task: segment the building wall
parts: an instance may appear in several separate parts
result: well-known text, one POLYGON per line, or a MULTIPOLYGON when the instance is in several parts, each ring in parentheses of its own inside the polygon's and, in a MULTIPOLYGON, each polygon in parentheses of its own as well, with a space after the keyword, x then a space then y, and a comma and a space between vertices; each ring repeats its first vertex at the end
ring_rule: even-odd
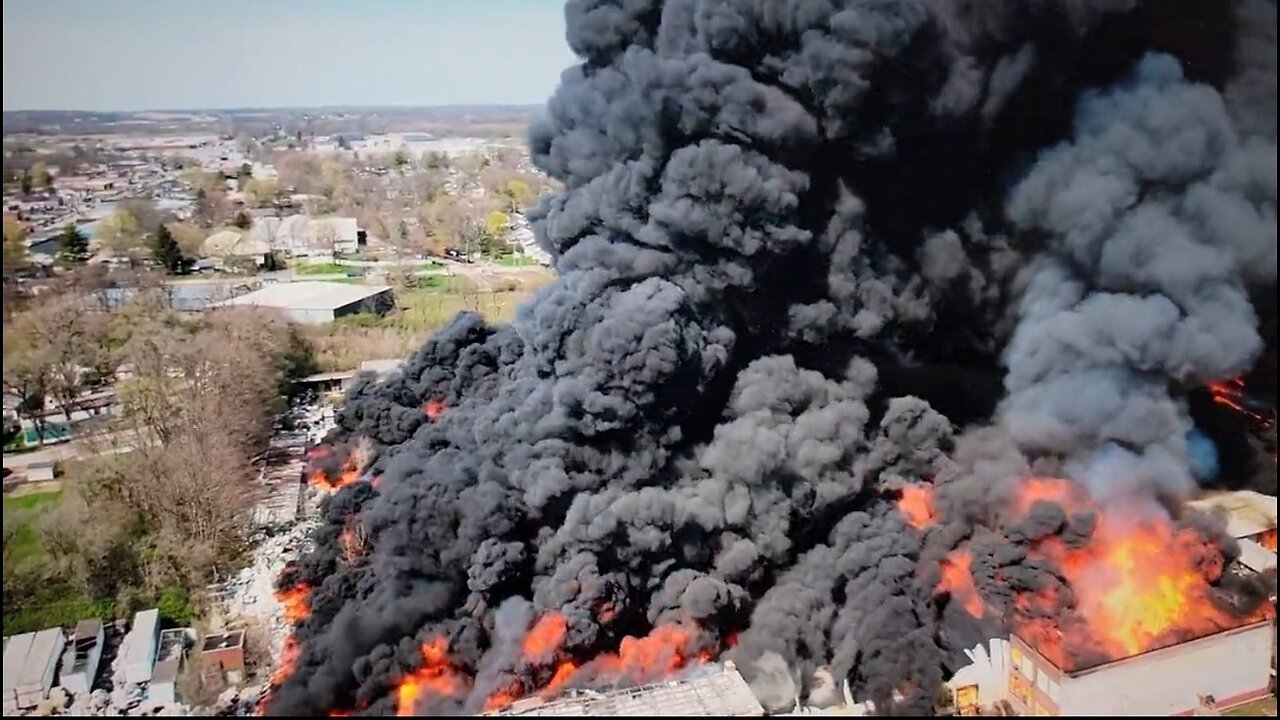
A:
POLYGON ((1017 711, 1030 715, 1171 715, 1192 711, 1199 705, 1201 696, 1211 695, 1220 703, 1230 703, 1266 693, 1269 681, 1273 622, 1267 622, 1229 631, 1072 674, 1063 673, 1016 637, 1012 638, 1009 695, 1017 711))

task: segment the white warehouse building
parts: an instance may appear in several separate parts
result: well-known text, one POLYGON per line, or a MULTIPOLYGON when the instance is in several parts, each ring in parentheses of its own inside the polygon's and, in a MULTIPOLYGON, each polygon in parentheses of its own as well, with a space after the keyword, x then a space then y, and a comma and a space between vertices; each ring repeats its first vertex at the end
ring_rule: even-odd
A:
POLYGON ((384 314, 392 308, 394 304, 390 286, 377 285, 359 285, 334 282, 309 281, 268 285, 258 290, 215 304, 215 307, 250 306, 276 308, 292 321, 308 324, 320 324, 330 322, 340 317, 358 313, 384 314))

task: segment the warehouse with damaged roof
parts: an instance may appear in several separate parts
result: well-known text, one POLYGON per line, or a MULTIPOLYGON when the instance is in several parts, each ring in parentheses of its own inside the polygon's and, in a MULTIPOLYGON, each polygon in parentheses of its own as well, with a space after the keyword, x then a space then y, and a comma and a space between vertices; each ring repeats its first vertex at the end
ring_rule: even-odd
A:
MULTIPOLYGON (((977 714, 994 709, 1024 715, 1172 715, 1219 711, 1267 696, 1274 691, 1276 623, 1274 616, 1150 651, 1090 666, 1064 668, 1034 648, 1034 644, 1015 633, 998 638, 977 620, 961 612, 944 614, 944 632, 952 634, 950 645, 967 649, 950 660, 952 676, 946 686, 956 714, 977 714)), ((1219 492, 1191 502, 1187 506, 1218 517, 1240 546, 1240 555, 1225 571, 1252 576, 1267 572, 1274 604, 1276 557, 1276 498, 1250 491, 1219 492)))

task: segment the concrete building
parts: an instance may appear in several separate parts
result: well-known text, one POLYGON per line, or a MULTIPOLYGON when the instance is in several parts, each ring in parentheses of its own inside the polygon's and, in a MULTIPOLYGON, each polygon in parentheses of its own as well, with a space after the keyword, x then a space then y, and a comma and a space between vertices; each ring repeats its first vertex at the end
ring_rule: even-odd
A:
POLYGON ((485 714, 505 716, 545 716, 549 715, 580 716, 597 715, 622 716, 763 716, 764 710, 731 661, 720 667, 709 667, 691 677, 605 692, 586 690, 571 690, 552 700, 544 700, 536 696, 518 700, 501 710, 485 714))
POLYGON ((243 679, 244 667, 244 632, 239 630, 206 636, 202 645, 200 658, 202 671, 208 673, 220 673, 227 682, 236 683, 243 679))
POLYGON ((89 693, 96 677, 105 639, 102 620, 94 618, 80 621, 77 625, 70 643, 63 655, 60 673, 60 684, 72 693, 89 693))
POLYGON ((1246 490, 1214 493, 1187 503, 1191 507, 1218 517, 1225 522, 1227 533, 1238 540, 1251 540, 1275 553, 1277 548, 1277 497, 1246 490))
POLYGON ((1274 620, 1268 620, 1092 667, 1067 672, 1057 667, 1015 635, 1009 640, 1008 698, 1017 714, 1064 716, 1165 715, 1191 714, 1206 706, 1228 707, 1266 696, 1269 692, 1271 650, 1275 629, 1274 620))
POLYGON ((125 677, 128 682, 137 683, 147 682, 151 679, 156 659, 157 648, 160 636, 159 613, 157 609, 149 609, 136 614, 130 631, 125 638, 121 651, 125 677))
POLYGON ((315 324, 330 322, 342 316, 365 312, 379 314, 387 313, 394 305, 390 286, 358 285, 333 282, 309 281, 268 285, 258 290, 215 304, 219 306, 245 305, 280 309, 289 319, 300 323, 315 324))
POLYGON ((59 662, 65 643, 65 637, 61 628, 52 628, 33 633, 26 633, 5 639, 3 661, 3 709, 6 716, 24 709, 33 708, 46 699, 53 684, 59 662))

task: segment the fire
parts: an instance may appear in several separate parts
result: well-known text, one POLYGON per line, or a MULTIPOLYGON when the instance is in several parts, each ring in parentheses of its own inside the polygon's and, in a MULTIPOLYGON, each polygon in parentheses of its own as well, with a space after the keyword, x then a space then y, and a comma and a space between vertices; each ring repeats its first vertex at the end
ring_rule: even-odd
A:
POLYGON ((272 673, 268 684, 258 699, 255 709, 257 715, 263 715, 271 696, 271 690, 283 683, 292 673, 296 664, 300 649, 293 634, 291 632, 285 639, 281 652, 279 664, 272 673))
POLYGON ((355 482, 359 476, 359 468, 353 458, 349 458, 344 464, 338 477, 332 478, 322 469, 318 468, 312 472, 308 479, 311 485, 328 490, 335 490, 355 482))
POLYGON ((361 537, 352 526, 349 525, 341 531, 339 538, 339 543, 343 560, 349 563, 358 558, 363 553, 363 542, 361 537))
POLYGON ((274 595, 283 608, 283 614, 287 622, 292 624, 304 619, 309 615, 310 611, 308 596, 312 587, 303 581, 292 586, 276 590, 274 595))
POLYGON ((549 696, 553 695, 566 685, 578 668, 578 665, 571 661, 566 660, 559 663, 547 685, 542 691, 543 696, 549 696))
POLYGON ((932 523, 936 516, 933 504, 933 486, 925 483, 905 485, 901 490, 901 495, 897 502, 897 508, 911 526, 920 529, 932 523))
POLYGON ((561 613, 555 612, 550 612, 541 616, 530 629, 522 641, 522 654, 529 659, 538 659, 549 655, 559 648, 567 629, 567 622, 561 613))
POLYGON ((422 666, 404 675, 396 688, 396 716, 414 716, 417 704, 425 697, 431 695, 454 695, 465 687, 463 679, 447 661, 448 644, 444 637, 436 635, 432 637, 422 644, 420 649, 423 660, 422 666))
MULTIPOLYGON (((602 654, 581 665, 570 659, 557 660, 547 682, 535 692, 542 697, 551 697, 571 682, 581 668, 595 681, 614 683, 621 681, 644 682, 665 677, 689 665, 709 662, 714 659, 714 648, 696 647, 698 632, 696 627, 682 623, 665 623, 655 627, 644 637, 627 636, 622 639, 617 652, 602 654)), ((549 612, 539 617, 524 638, 521 648, 524 661, 539 666, 553 656, 560 647, 567 630, 567 623, 561 613, 549 612)), ((518 681, 489 694, 483 706, 485 712, 503 708, 526 694, 526 688, 518 681)))
POLYGON ((1272 528, 1259 535, 1256 540, 1261 546, 1270 550, 1273 552, 1277 551, 1277 528, 1272 528))
POLYGON ((985 612, 985 606, 976 588, 971 571, 971 555, 966 549, 953 550, 940 564, 941 576, 937 586, 938 592, 947 592, 973 617, 982 617, 985 612))
POLYGON ((622 640, 617 653, 610 653, 597 657, 590 663, 599 674, 615 678, 628 678, 638 681, 660 678, 680 670, 690 659, 690 646, 696 637, 696 629, 681 623, 669 623, 656 626, 644 637, 625 636, 622 640))
MULTIPOLYGON (((1193 528, 1179 526, 1161 510, 1127 505, 1098 506, 1073 482, 1055 478, 1030 478, 1019 484, 1011 503, 1015 516, 1025 514, 1037 501, 1055 502, 1069 513, 1089 511, 1097 517, 1093 532, 1084 542, 1069 544, 1056 534, 1033 542, 1027 554, 1050 563, 1057 569, 1071 593, 1072 603, 1060 603, 1060 594, 1053 586, 1013 598, 1014 631, 1057 666, 1066 669, 1122 658, 1264 619, 1275 611, 1269 602, 1243 614, 1224 605, 1214 585, 1224 570, 1224 557, 1212 541, 1193 528)), ((975 616, 984 609, 970 575, 968 551, 954 551, 943 563, 938 590, 950 592, 975 616)))
POLYGON ((437 419, 446 408, 444 401, 438 398, 429 398, 422 403, 422 410, 428 419, 433 421, 437 419))

